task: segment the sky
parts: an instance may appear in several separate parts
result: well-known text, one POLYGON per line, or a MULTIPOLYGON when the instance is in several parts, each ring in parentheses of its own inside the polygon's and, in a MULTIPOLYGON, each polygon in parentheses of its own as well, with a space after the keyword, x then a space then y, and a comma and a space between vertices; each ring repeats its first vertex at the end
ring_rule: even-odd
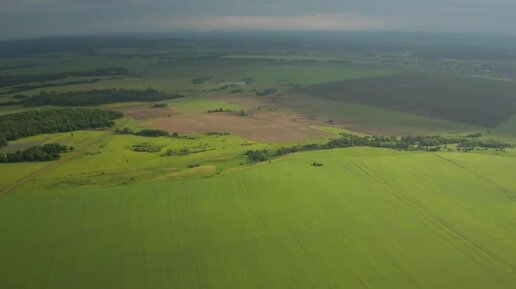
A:
POLYGON ((66 35, 144 32, 169 32, 186 29, 207 31, 216 30, 306 30, 367 31, 413 31, 496 34, 501 35, 516 35, 516 0, 0 0, 0 39, 66 35))

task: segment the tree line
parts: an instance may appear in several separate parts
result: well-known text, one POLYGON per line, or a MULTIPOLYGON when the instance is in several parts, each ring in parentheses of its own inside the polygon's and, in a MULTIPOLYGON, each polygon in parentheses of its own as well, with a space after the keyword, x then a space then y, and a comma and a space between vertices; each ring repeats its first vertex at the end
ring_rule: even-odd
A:
POLYGON ((72 71, 56 73, 32 75, 33 74, 9 75, 3 75, 0 79, 0 86, 9 86, 20 85, 20 84, 37 82, 54 81, 62 79, 69 77, 78 77, 101 76, 127 76, 131 75, 130 71, 124 68, 114 67, 109 68, 101 68, 93 70, 85 71, 72 71))
POLYGON ((267 96, 273 94, 277 92, 277 89, 273 88, 267 88, 265 89, 260 91, 256 91, 256 96, 267 96))
POLYGON ((124 135, 134 135, 148 137, 162 137, 166 136, 179 137, 179 134, 175 132, 171 135, 166 131, 158 129, 143 129, 137 132, 135 132, 131 129, 127 127, 123 127, 125 128, 115 130, 115 133, 124 135))
POLYGON ((341 138, 332 140, 323 144, 314 144, 299 145, 288 147, 282 147, 273 152, 265 150, 249 150, 244 154, 250 162, 260 162, 265 161, 271 157, 284 155, 292 153, 307 151, 324 150, 340 148, 359 147, 365 147, 386 148, 404 151, 432 151, 434 152, 453 149, 447 146, 454 145, 458 151, 469 151, 477 149, 497 149, 502 150, 514 147, 510 144, 491 139, 478 139, 479 135, 463 137, 423 136, 386 137, 382 136, 360 136, 344 133, 341 138))
POLYGON ((51 161, 56 160, 60 158, 60 154, 73 150, 73 147, 69 147, 62 145, 53 143, 43 145, 33 146, 22 151, 18 151, 13 153, 0 154, 0 163, 6 163, 29 162, 38 162, 51 161))
POLYGON ((6 137, 2 134, 0 134, 0 148, 6 146, 8 143, 6 137))
POLYGON ((96 109, 83 109, 76 108, 72 109, 58 109, 39 111, 33 111, 23 112, 5 115, 0 116, 0 145, 5 145, 10 141, 25 137, 48 133, 55 133, 79 130, 101 128, 111 127, 116 119, 120 118, 124 115, 119 112, 96 109))
POLYGON ((110 103, 131 102, 153 102, 174 99, 183 97, 182 95, 174 94, 169 94, 150 88, 143 90, 109 89, 98 90, 98 89, 86 91, 59 93, 42 93, 38 95, 15 102, 11 102, 8 104, 19 104, 30 107, 46 105, 67 106, 93 106, 110 103))

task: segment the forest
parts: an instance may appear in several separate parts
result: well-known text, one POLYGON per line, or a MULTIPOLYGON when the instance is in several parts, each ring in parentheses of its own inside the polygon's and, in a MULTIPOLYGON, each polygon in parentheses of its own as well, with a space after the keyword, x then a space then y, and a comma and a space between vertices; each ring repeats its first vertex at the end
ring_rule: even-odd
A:
POLYGON ((41 111, 32 111, 9 114, 0 116, 0 144, 7 145, 6 141, 10 141, 25 137, 48 133, 67 132, 77 130, 92 129, 110 127, 114 124, 114 120, 120 118, 124 115, 120 112, 95 109, 84 109, 74 108, 72 109, 57 109, 41 111))
POLYGON ((96 89, 87 91, 71 92, 55 94, 56 93, 43 93, 36 96, 19 101, 19 104, 29 107, 46 105, 67 106, 93 106, 110 103, 131 102, 153 102, 174 99, 183 97, 182 95, 172 94, 167 94, 151 88, 143 90, 113 89, 96 89))

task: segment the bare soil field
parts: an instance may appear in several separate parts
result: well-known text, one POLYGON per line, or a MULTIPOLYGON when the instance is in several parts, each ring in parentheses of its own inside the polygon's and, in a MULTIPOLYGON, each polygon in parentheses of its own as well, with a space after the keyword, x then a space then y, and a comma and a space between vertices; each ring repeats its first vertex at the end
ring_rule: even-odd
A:
POLYGON ((121 106, 112 108, 125 114, 123 115, 129 116, 137 120, 147 120, 157 118, 170 116, 174 113, 171 109, 167 108, 153 108, 151 104, 137 104, 139 105, 121 106))
POLYGON ((172 132, 185 133, 208 132, 229 132, 252 140, 264 142, 284 142, 328 137, 330 134, 308 127, 317 123, 300 114, 288 114, 283 112, 265 111, 257 111, 251 113, 247 116, 238 116, 238 114, 231 112, 225 113, 181 114, 170 117, 158 119, 147 122, 147 126, 157 129, 162 129, 172 132))

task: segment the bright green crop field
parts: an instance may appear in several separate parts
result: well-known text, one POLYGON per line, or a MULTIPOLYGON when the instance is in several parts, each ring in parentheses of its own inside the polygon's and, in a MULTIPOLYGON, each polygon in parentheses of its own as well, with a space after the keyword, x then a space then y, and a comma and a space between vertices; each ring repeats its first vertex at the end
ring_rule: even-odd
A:
POLYGON ((91 187, 55 190, 39 190, 7 195, 0 201, 0 257, 0 279, 4 288, 346 288, 513 288, 516 283, 516 194, 513 173, 516 169, 514 158, 470 153, 401 153, 387 150, 359 148, 297 154, 269 163, 226 173, 214 178, 151 183, 101 188, 91 187), (312 161, 324 162, 324 167, 309 166, 312 161))

